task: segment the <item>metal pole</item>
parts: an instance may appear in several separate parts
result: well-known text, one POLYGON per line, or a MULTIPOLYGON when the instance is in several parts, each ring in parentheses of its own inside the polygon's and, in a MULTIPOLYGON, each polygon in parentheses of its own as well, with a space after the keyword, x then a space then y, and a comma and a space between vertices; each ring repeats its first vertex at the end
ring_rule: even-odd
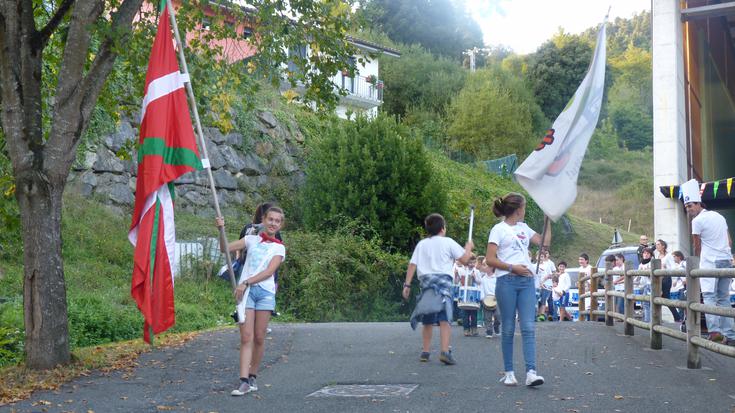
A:
POLYGON ((550 221, 549 217, 545 215, 544 218, 544 227, 542 231, 541 241, 541 245, 537 256, 537 265, 535 273, 535 277, 536 275, 537 277, 540 266, 540 255, 544 248, 549 246, 544 245, 547 232, 547 229, 549 225, 549 221, 550 221))
MULTIPOLYGON (((197 107, 195 98, 191 84, 190 79, 186 80, 185 85, 192 109, 195 121, 195 125, 201 152, 203 155, 202 163, 207 173, 210 186, 213 195, 214 205, 217 217, 222 217, 220 207, 218 202, 215 184, 208 159, 208 155, 197 107)), ((188 78, 188 68, 183 50, 183 46, 176 21, 173 5, 171 0, 167 0, 167 6, 169 10, 170 19, 178 49, 180 63, 183 69, 182 73, 188 78)), ((219 227, 219 240, 221 249, 224 253, 227 265, 233 292, 237 287, 237 283, 232 265, 232 261, 228 249, 228 243, 224 227, 219 227)))

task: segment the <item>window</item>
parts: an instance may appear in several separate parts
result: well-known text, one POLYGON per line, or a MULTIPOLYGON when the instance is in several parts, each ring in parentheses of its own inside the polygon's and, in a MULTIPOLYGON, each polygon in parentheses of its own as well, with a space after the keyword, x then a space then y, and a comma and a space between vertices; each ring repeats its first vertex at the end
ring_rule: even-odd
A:
POLYGON ((355 85, 354 76, 350 74, 348 69, 352 68, 356 69, 356 61, 354 57, 350 57, 346 64, 346 68, 342 72, 341 80, 342 82, 341 87, 351 93, 355 93, 355 85))
POLYGON ((300 73, 301 70, 296 62, 296 58, 303 59, 307 59, 307 49, 305 45, 289 49, 288 56, 289 54, 288 70, 293 73, 300 73))

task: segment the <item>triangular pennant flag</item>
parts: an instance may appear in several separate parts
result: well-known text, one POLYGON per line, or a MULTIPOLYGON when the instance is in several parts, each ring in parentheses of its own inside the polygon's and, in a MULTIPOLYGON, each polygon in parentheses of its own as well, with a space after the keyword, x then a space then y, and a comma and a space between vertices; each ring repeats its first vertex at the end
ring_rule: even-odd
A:
POLYGON ((728 178, 726 182, 727 189, 727 193, 729 197, 730 195, 732 186, 733 178, 728 178))
POLYGON ((669 187, 670 193, 670 198, 673 199, 674 197, 674 187, 673 185, 669 187))
POLYGON ((716 198, 719 186, 719 181, 714 181, 713 186, 713 198, 716 198))
POLYGON ((144 341, 151 343, 150 330, 155 334, 165 331, 175 324, 174 298, 175 236, 173 209, 173 181, 185 173, 202 168, 196 144, 184 87, 184 76, 181 75, 173 45, 169 19, 169 9, 165 6, 159 18, 158 29, 151 52, 145 85, 139 137, 138 166, 134 211, 128 238, 135 247, 131 294, 144 317, 144 341))
POLYGON ((702 196, 704 192, 706 187, 706 183, 702 183, 700 189, 700 197, 702 196))

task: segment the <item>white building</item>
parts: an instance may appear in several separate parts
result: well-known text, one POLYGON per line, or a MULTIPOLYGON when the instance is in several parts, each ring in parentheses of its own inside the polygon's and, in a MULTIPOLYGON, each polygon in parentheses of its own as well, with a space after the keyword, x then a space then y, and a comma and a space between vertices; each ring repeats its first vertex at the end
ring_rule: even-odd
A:
POLYGON ((691 251, 690 223, 678 198, 678 185, 692 178, 702 183, 703 201, 708 209, 717 210, 725 216, 732 234, 735 224, 735 191, 732 184, 735 173, 735 43, 735 1, 691 0, 652 0, 653 107, 654 198, 654 220, 655 236, 669 242, 670 250, 680 249, 686 254, 691 251))
MULTIPOLYGON (((336 112, 339 117, 347 119, 349 115, 363 114, 370 118, 377 115, 379 106, 383 103, 383 97, 384 85, 380 77, 378 56, 400 57, 400 51, 374 43, 352 37, 348 37, 349 42, 358 49, 358 53, 354 56, 349 64, 355 68, 353 76, 346 70, 335 74, 332 78, 335 88, 335 94, 339 88, 344 92, 336 108, 336 112)), ((302 57, 308 57, 310 50, 308 46, 304 46, 298 49, 292 49, 288 53, 297 53, 302 57)), ((295 65, 289 65, 289 70, 296 71, 295 65)), ((296 87, 296 92, 303 92, 303 87, 296 87)), ((286 84, 281 88, 291 88, 291 84, 286 84)))

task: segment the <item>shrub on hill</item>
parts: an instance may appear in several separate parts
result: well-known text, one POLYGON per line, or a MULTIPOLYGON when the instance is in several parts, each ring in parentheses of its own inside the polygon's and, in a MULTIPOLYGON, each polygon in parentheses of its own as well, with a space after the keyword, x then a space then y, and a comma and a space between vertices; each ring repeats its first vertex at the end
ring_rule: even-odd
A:
POLYGON ((491 67, 477 72, 468 77, 467 81, 457 97, 453 100, 449 110, 449 143, 453 148, 467 152, 481 159, 491 159, 515 153, 520 157, 525 157, 539 140, 541 131, 548 123, 539 107, 521 79, 498 67, 491 67))
POLYGON ((401 291, 408 259, 405 255, 388 253, 381 249, 379 240, 370 241, 354 233, 355 227, 329 234, 300 232, 288 234, 287 241, 288 251, 286 260, 283 265, 279 283, 278 308, 302 321, 394 321, 405 318, 412 306, 402 305, 401 291))
POLYGON ((359 119, 353 122, 335 120, 325 127, 321 137, 312 141, 306 168, 307 181, 303 191, 304 203, 304 222, 309 229, 330 230, 346 218, 372 226, 378 233, 386 246, 406 250, 419 238, 424 217, 429 213, 443 209, 445 202, 444 191, 433 178, 432 171, 421 141, 411 135, 409 130, 388 116, 380 115, 375 120, 359 119))

